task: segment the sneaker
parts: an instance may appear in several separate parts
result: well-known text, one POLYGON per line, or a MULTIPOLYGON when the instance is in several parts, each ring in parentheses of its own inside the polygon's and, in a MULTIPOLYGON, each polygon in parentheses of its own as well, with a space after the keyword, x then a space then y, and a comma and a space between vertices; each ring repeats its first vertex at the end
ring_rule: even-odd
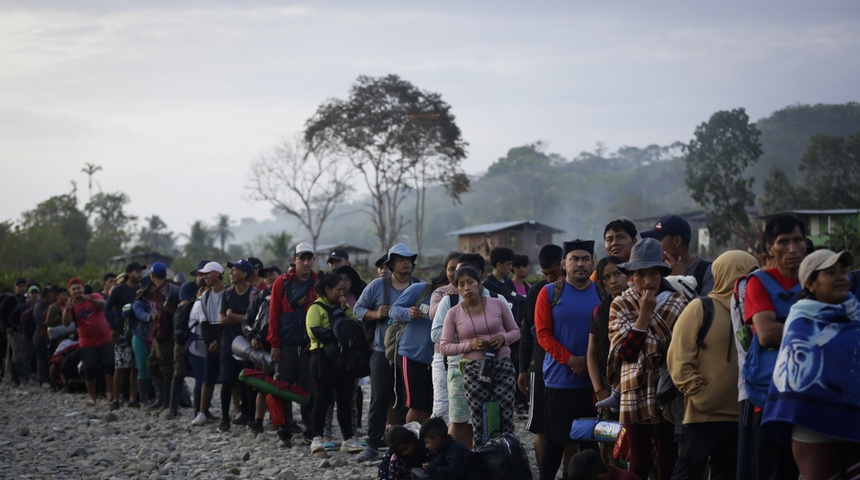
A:
POLYGON ((141 406, 139 401, 137 400, 133 400, 129 402, 127 406, 128 408, 132 408, 139 409, 141 406))
POLYGON ((242 413, 240 411, 240 413, 234 416, 232 422, 235 425, 246 425, 248 424, 248 420, 246 416, 242 413))
POLYGON ((221 420, 220 419, 220 417, 216 417, 208 410, 204 411, 204 413, 206 420, 212 422, 221 420))
POLYGON ((264 432, 264 427, 262 422, 254 422, 249 425, 249 427, 252 433, 259 434, 264 432))
POLYGON ((359 462, 364 462, 372 460, 378 457, 379 453, 378 450, 368 446, 355 458, 359 462))
POLYGON ((351 453, 356 453, 364 451, 367 448, 366 443, 359 440, 354 437, 343 442, 339 450, 346 452, 351 453))
POLYGON ((196 417, 192 420, 191 425, 195 426, 199 426, 203 425, 207 422, 207 418, 204 413, 198 413, 196 417))
POLYGON ((42 384, 42 388, 46 390, 48 390, 52 389, 52 385, 50 383, 46 382, 42 384))
POLYGON ((230 431, 230 423, 227 421, 223 421, 219 424, 218 428, 218 432, 226 433, 230 431))
POLYGON ((302 435, 303 435, 303 443, 307 445, 311 444, 314 438, 313 434, 309 431, 305 431, 302 435))
POLYGON ((86 402, 84 403, 88 406, 95 406, 96 404, 96 400, 91 398, 87 398, 86 402))
POLYGON ((120 407, 120 402, 117 400, 113 400, 115 401, 111 402, 110 411, 115 411, 119 409, 120 407))
POLYGON ((317 453, 325 450, 325 447, 322 441, 322 437, 315 437, 312 439, 311 446, 311 453, 317 453))
POLYGON ((287 436, 283 437, 279 437, 279 447, 284 448, 291 448, 292 446, 292 441, 291 437, 287 436))

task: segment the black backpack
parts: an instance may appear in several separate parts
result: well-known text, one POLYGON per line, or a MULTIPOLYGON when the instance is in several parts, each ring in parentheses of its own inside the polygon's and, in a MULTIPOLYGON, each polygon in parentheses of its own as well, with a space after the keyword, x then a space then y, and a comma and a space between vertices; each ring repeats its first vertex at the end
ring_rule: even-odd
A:
POLYGON ((367 342, 361 324, 346 315, 343 310, 326 305, 319 301, 313 302, 320 306, 328 313, 334 340, 324 345, 324 349, 326 354, 336 368, 350 373, 356 378, 361 378, 370 375, 369 363, 371 352, 370 346, 367 342))

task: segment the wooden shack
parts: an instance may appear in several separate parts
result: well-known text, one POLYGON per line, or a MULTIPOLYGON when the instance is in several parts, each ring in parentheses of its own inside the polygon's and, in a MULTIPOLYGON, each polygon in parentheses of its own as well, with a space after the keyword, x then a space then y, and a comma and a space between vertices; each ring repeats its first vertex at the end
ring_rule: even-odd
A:
POLYGON ((495 247, 509 247, 518 254, 523 254, 528 256, 532 264, 537 263, 538 253, 543 246, 553 242, 553 234, 565 233, 564 231, 532 220, 515 221, 485 224, 454 231, 447 233, 451 236, 457 236, 457 250, 466 253, 477 253, 489 259, 490 251, 495 247))

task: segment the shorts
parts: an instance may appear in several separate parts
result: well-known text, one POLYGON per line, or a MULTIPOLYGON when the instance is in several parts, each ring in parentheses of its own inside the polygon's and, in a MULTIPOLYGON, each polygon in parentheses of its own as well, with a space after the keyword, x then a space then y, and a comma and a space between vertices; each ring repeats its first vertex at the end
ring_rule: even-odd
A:
POLYGON ((546 438, 558 443, 577 443, 570 439, 570 431, 573 420, 580 418, 596 417, 596 412, 593 402, 593 393, 592 388, 554 388, 545 387, 544 412, 552 412, 552 421, 544 424, 544 434, 546 438))
POLYGON ((432 412, 433 406, 433 387, 431 365, 422 363, 397 355, 396 358, 398 376, 397 377, 398 382, 402 382, 402 390, 405 401, 398 406, 404 406, 410 409, 418 410, 426 412, 432 412))
POLYGON ((96 347, 80 347, 82 364, 84 369, 84 377, 88 380, 94 379, 100 371, 111 376, 115 372, 113 353, 113 345, 111 341, 107 343, 96 347))
POLYGON ((471 419, 471 415, 469 407, 465 397, 465 392, 463 380, 463 374, 459 368, 453 368, 449 367, 447 379, 449 407, 449 419, 451 423, 468 423, 471 419))
POLYGON ((133 350, 129 343, 122 339, 118 339, 114 344, 114 361, 115 369, 130 369, 134 367, 134 359, 133 350))
POLYGON ((542 374, 541 372, 530 372, 529 377, 530 378, 529 391, 530 396, 529 401, 529 415, 526 429, 533 434, 542 434, 544 431, 544 414, 545 386, 542 374))

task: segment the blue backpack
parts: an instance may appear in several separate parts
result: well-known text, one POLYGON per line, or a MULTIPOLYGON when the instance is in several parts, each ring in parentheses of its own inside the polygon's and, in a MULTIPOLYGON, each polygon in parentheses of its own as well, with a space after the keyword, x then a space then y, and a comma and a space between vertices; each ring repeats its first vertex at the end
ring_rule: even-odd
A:
MULTIPOLYGON (((773 348, 762 347, 758 339, 758 335, 754 332, 746 359, 742 369, 742 375, 745 380, 748 399, 752 404, 760 408, 764 407, 779 351, 779 347, 773 348)), ((802 286, 798 284, 786 291, 772 276, 760 270, 749 274, 760 280, 768 293, 774 306, 777 322, 784 323, 789 313, 791 306, 797 301, 802 286)))

